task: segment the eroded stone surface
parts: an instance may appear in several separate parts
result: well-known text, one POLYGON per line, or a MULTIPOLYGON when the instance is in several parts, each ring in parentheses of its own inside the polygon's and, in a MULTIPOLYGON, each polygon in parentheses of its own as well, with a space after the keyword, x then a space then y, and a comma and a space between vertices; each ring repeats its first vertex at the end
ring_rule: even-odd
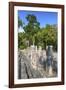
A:
POLYGON ((34 70, 30 64, 29 60, 27 59, 25 55, 21 52, 18 54, 20 54, 19 58, 20 56, 18 64, 19 66, 18 65, 19 69, 18 72, 19 70, 18 75, 19 73, 18 78, 21 79, 34 78, 41 78, 42 77, 39 71, 38 70, 34 70))
POLYGON ((57 71, 58 73, 57 68, 57 53, 52 52, 52 49, 50 54, 50 49, 49 52, 45 51, 46 50, 31 50, 29 47, 28 49, 19 51, 18 54, 18 78, 21 79, 39 78, 50 77, 56 77, 57 75, 57 71), (47 54, 45 53, 47 52, 47 54))

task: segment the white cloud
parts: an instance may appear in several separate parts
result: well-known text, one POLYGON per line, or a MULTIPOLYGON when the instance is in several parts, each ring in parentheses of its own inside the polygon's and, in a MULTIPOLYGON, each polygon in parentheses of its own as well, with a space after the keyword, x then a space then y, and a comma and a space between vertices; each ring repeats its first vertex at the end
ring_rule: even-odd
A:
POLYGON ((18 30, 18 32, 24 32, 24 30, 21 26, 18 30))

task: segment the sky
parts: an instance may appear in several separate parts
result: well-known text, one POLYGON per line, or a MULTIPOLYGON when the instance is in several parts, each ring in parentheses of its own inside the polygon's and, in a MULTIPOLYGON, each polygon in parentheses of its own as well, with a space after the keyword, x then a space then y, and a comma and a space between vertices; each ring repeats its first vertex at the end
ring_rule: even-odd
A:
MULTIPOLYGON (((26 17, 28 14, 32 14, 36 16, 37 20, 40 24, 40 26, 41 28, 46 26, 46 24, 51 24, 49 25, 57 24, 58 17, 58 13, 56 12, 49 12, 41 11, 43 12, 39 11, 30 11, 18 10, 18 15, 21 20, 25 23, 25 25, 28 23, 26 19, 26 17)), ((19 31, 19 32, 23 31, 23 30, 20 26, 19 31)))

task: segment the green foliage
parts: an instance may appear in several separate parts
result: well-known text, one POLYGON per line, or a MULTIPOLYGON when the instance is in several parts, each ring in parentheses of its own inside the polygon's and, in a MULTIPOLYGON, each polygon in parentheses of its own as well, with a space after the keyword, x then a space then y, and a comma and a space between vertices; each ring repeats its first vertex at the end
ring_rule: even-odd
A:
POLYGON ((18 17, 18 29, 21 25, 22 28, 23 24, 22 20, 18 17))
POLYGON ((35 41, 34 35, 40 30, 40 24, 37 20, 36 16, 32 15, 28 14, 30 15, 27 15, 26 20, 27 18, 28 24, 24 26, 24 30, 26 34, 27 32, 27 38, 29 41, 29 45, 33 44, 35 41))
POLYGON ((43 31, 42 29, 42 39, 46 48, 47 45, 53 45, 57 50, 57 28, 56 30, 53 26, 49 25, 51 26, 47 25, 44 29, 43 31))
MULTIPOLYGON (((37 45, 39 47, 40 46, 44 49, 46 49, 46 46, 49 45, 53 45, 54 50, 57 51, 57 25, 48 25, 48 23, 45 27, 41 28, 40 29, 40 24, 37 20, 36 16, 32 15, 28 14, 30 15, 27 15, 26 19, 28 22, 28 24, 23 27, 24 31, 25 32, 19 33, 18 34, 18 47, 21 49, 27 48, 28 46, 29 45, 29 46, 33 44, 37 45), (27 42, 30 43, 27 45, 26 41, 27 42)), ((20 25, 20 21, 22 20, 19 20, 18 24, 19 26, 17 27, 24 25, 21 23, 20 25)))
POLYGON ((18 48, 23 49, 27 47, 27 44, 25 43, 26 39, 25 33, 18 33, 18 48))
POLYGON ((42 46, 43 49, 46 49, 46 46, 49 45, 53 45, 55 51, 56 49, 57 51, 57 28, 53 28, 55 27, 52 25, 46 25, 46 27, 41 29, 38 33, 37 31, 37 34, 35 36, 35 43, 38 47, 41 46, 42 46))
POLYGON ((26 16, 27 21, 30 23, 35 23, 37 21, 36 16, 35 16, 32 14, 33 15, 29 14, 26 16))

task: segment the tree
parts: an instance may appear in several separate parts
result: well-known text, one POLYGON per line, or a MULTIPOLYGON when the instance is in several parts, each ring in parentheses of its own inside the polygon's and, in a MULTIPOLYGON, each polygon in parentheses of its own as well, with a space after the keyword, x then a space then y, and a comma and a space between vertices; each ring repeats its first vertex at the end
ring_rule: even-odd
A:
POLYGON ((44 49, 46 49, 46 46, 49 45, 53 45, 53 49, 57 51, 57 28, 53 26, 55 25, 49 25, 47 24, 44 28, 40 28, 42 29, 38 32, 37 33, 35 36, 35 40, 36 40, 35 44, 39 47, 40 46, 44 49))
POLYGON ((28 21, 27 25, 23 25, 23 24, 22 20, 18 17, 18 29, 21 25, 22 28, 23 26, 24 32, 18 33, 18 47, 21 49, 23 49, 27 47, 29 44, 29 46, 33 44, 37 45, 39 47, 40 46, 44 49, 46 49, 46 46, 49 45, 53 45, 53 49, 57 51, 57 25, 51 25, 47 24, 45 27, 41 28, 40 29, 40 24, 37 20, 37 17, 36 16, 32 14, 28 14, 26 17, 27 21, 28 21), (27 44, 28 42, 28 45, 27 44))
POLYGON ((40 24, 37 20, 36 16, 32 14, 28 14, 26 17, 26 18, 28 22, 28 23, 25 27, 24 25, 24 30, 26 34, 27 38, 28 41, 29 39, 29 45, 33 44, 35 42, 35 38, 34 37, 36 36, 34 36, 38 31, 39 29, 40 31, 40 24))
POLYGON ((47 26, 43 29, 45 30, 42 30, 42 39, 44 43, 45 49, 47 45, 53 45, 55 51, 56 49, 57 51, 57 29, 55 28, 51 25, 45 25, 47 26))
POLYGON ((20 33, 18 33, 18 48, 23 49, 27 47, 26 41, 26 37, 24 32, 20 33))
POLYGON ((41 46, 43 48, 44 47, 43 44, 42 32, 42 30, 41 30, 36 33, 38 34, 35 34, 35 45, 39 46, 37 47, 41 46))
POLYGON ((18 17, 18 29, 21 25, 22 28, 23 24, 23 23, 19 16, 18 17))

